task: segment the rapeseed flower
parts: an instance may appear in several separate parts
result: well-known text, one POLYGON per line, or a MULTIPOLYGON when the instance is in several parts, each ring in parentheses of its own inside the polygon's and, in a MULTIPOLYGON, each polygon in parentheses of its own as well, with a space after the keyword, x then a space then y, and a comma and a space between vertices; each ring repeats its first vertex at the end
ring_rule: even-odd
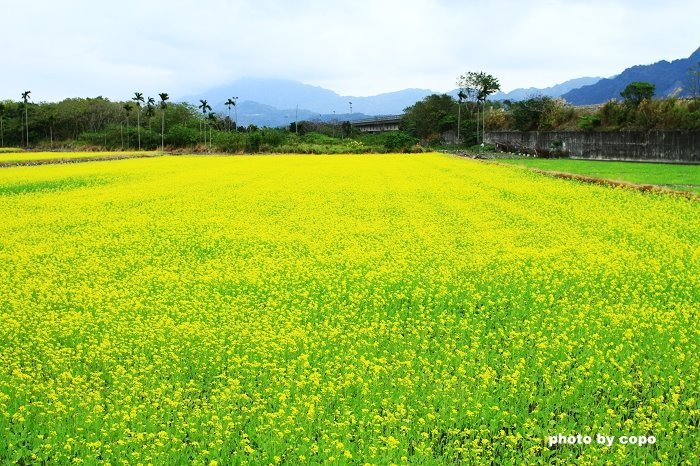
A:
POLYGON ((697 459, 700 373, 697 310, 700 303, 700 204, 685 198, 592 186, 439 154, 413 155, 229 157, 184 156, 0 169, 0 401, 0 459, 9 463, 275 464, 279 463, 472 464, 611 463, 693 464, 697 459), (585 433, 615 435, 655 435, 659 440, 653 447, 545 448, 547 435, 585 433))

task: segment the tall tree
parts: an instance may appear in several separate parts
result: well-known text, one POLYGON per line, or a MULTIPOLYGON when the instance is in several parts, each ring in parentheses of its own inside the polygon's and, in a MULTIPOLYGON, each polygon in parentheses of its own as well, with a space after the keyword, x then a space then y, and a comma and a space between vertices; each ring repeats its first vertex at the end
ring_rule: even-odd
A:
POLYGON ((137 123, 138 145, 138 150, 141 151, 140 128, 140 121, 141 105, 144 101, 143 93, 135 92, 135 96, 131 99, 135 102, 137 109, 137 123))
POLYGON ((154 98, 149 96, 147 99, 146 104, 146 117, 148 118, 149 132, 151 131, 151 122, 152 118, 155 114, 155 100, 154 98))
POLYGON ((633 82, 628 85, 625 88, 620 94, 628 104, 636 108, 644 100, 651 100, 655 92, 655 85, 647 82, 633 82))
MULTIPOLYGON (((229 120, 230 122, 230 113, 231 107, 236 107, 236 101, 238 98, 239 97, 234 97, 228 99, 225 104, 226 105, 228 109, 228 114, 229 120)), ((236 117, 237 115, 237 110, 236 112, 236 117)), ((229 132, 230 130, 230 125, 229 127, 229 132)), ((236 124, 237 126, 237 121, 236 124)))
MULTIPOLYGON (((198 107, 202 112, 203 118, 204 116, 204 122, 206 126, 206 115, 207 111, 211 111, 213 109, 212 108, 208 103, 206 99, 200 99, 200 104, 198 107)), ((204 144, 206 148, 206 132, 207 130, 205 125, 204 132, 204 144)))
POLYGON ((160 100, 161 116, 161 151, 164 152, 164 133, 165 115, 165 111, 167 107, 167 100, 169 100, 169 96, 168 93, 159 93, 160 100))
POLYGON ((129 115, 132 110, 131 103, 127 103, 123 105, 123 107, 126 112, 126 118, 127 138, 127 149, 128 151, 130 147, 129 138, 129 115))
MULTIPOLYGON (((457 77, 457 85, 466 95, 476 99, 477 105, 481 104, 482 142, 485 129, 485 106, 488 96, 500 90, 500 84, 497 78, 484 72, 476 72, 470 71, 457 77)), ((479 116, 477 112, 477 129, 479 116)))
POLYGON ((455 129, 456 121, 455 115, 456 103, 452 97, 443 93, 442 95, 432 95, 427 97, 413 105, 405 109, 401 119, 401 129, 422 140, 428 143, 436 142, 442 139, 444 133, 455 129))
POLYGON ((26 145, 28 148, 29 144, 29 139, 28 118, 28 102, 31 91, 26 91, 22 93, 22 97, 24 104, 25 116, 26 138, 26 145))
POLYGON ((460 126, 461 128, 461 111, 462 103, 466 102, 467 97, 466 93, 464 93, 461 89, 458 94, 458 111, 457 134, 457 144, 461 144, 460 126))

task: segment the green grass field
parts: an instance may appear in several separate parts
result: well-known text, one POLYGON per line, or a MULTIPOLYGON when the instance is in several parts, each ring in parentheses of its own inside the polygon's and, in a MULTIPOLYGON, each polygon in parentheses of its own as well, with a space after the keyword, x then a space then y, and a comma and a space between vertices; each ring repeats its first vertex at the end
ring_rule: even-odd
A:
POLYGON ((650 184, 677 190, 700 193, 700 165, 662 164, 656 163, 618 162, 561 159, 519 158, 517 159, 499 159, 500 162, 510 163, 526 167, 584 175, 605 179, 625 181, 637 184, 650 184))
POLYGON ((0 173, 0 454, 0 464, 187 464, 212 466, 233 464, 604 465, 698 465, 700 437, 700 202, 681 197, 546 178, 526 170, 438 154, 394 155, 227 157, 186 156, 1 168, 0 173), (562 444, 556 436, 590 436, 592 444, 562 444), (596 442, 596 437, 614 437, 608 446, 596 442), (629 438, 650 440, 646 445, 629 444, 629 438))

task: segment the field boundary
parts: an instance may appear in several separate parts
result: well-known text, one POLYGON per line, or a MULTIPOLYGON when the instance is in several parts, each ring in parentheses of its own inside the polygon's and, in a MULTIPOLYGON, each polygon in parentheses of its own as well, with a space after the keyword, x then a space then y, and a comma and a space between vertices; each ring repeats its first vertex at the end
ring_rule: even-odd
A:
POLYGON ((700 195, 685 191, 676 190, 657 185, 649 184, 638 184, 625 181, 600 178, 584 175, 533 168, 528 168, 537 173, 556 178, 575 180, 591 184, 626 188, 633 189, 638 191, 677 195, 685 197, 694 200, 700 200, 700 195))
POLYGON ((76 163, 100 161, 108 161, 138 158, 145 158, 160 157, 169 154, 122 154, 118 155, 99 156, 91 157, 82 157, 47 159, 28 160, 20 161, 6 161, 0 162, 0 168, 14 167, 19 166, 31 166, 55 164, 61 164, 76 163))
POLYGON ((564 155, 581 159, 592 160, 637 161, 694 164, 700 163, 700 131, 668 130, 652 130, 648 131, 492 131, 485 133, 485 143, 494 144, 510 152, 523 152, 546 156, 551 155, 564 155))

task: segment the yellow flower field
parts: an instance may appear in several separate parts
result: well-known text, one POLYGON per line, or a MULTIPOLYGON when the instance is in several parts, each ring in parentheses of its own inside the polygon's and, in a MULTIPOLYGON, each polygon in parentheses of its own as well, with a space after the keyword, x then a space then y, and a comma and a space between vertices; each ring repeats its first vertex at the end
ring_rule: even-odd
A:
POLYGON ((0 169, 0 461, 4 464, 504 464, 699 464, 700 203, 684 198, 587 185, 445 155, 411 155, 220 157, 184 156, 0 169), (592 436, 592 444, 552 444, 550 436, 592 436), (618 441, 627 436, 654 438, 654 443, 640 446, 618 441), (611 446, 596 444, 595 435, 615 436, 611 446))

